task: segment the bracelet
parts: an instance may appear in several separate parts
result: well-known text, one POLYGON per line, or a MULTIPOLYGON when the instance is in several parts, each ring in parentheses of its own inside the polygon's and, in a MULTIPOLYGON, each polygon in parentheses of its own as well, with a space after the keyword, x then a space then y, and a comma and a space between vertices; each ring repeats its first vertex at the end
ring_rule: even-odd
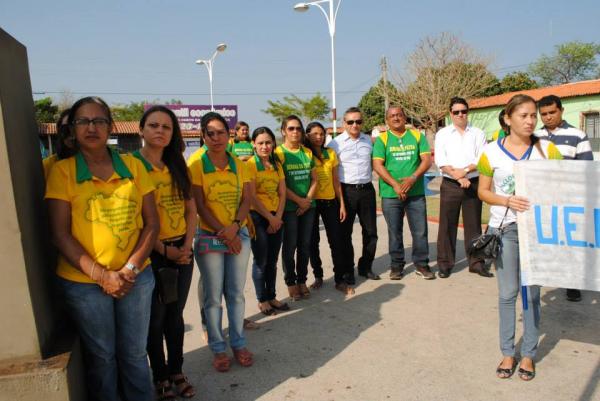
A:
POLYGON ((90 277, 93 281, 94 279, 94 271, 96 267, 97 262, 95 261, 97 260, 94 260, 92 265, 90 277))

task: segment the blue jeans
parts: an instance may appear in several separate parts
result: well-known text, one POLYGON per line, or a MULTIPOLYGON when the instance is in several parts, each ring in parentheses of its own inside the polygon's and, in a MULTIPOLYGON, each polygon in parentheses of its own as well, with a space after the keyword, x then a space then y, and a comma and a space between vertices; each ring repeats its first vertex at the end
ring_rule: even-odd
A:
POLYGON ((283 237, 282 258, 284 274, 284 280, 287 286, 306 283, 313 225, 314 223, 315 208, 313 207, 300 216, 296 216, 296 211, 285 211, 283 217, 284 224, 283 229, 283 237), (297 260, 294 259, 297 252, 297 260))
POLYGON ((77 326, 85 350, 88 391, 89 400, 120 401, 122 396, 129 401, 153 401, 154 396, 146 351, 154 280, 151 266, 147 266, 138 276, 134 285, 128 294, 120 300, 105 294, 97 284, 79 283, 59 278, 59 284, 65 297, 67 306, 77 326), (120 381, 122 393, 117 388, 120 381))
MULTIPOLYGON (((496 266, 499 295, 499 323, 500 349, 504 356, 515 356, 515 325, 517 296, 521 288, 520 275, 519 247, 517 225, 513 223, 505 227, 502 239, 502 247, 500 255, 496 259, 496 266)), ((528 309, 523 311, 523 319, 524 331, 521 352, 522 357, 534 358, 537 350, 539 334, 538 335, 541 309, 540 302, 540 286, 528 286, 528 309)), ((498 232, 496 228, 489 227, 487 232, 498 232)))
POLYGON ((271 234, 266 231, 269 226, 268 220, 253 210, 251 216, 256 232, 255 238, 251 239, 251 246, 254 257, 252 268, 252 277, 258 302, 266 302, 276 299, 276 284, 277 264, 278 258, 282 243, 283 227, 279 229, 276 233, 271 234))
MULTIPOLYGON (((225 299, 229 324, 229 341, 232 349, 239 349, 247 346, 243 331, 243 323, 245 308, 244 290, 248 260, 250 255, 250 241, 248 231, 245 227, 240 230, 239 234, 242 244, 241 254, 233 254, 213 252, 196 255, 203 285, 203 301, 209 347, 213 353, 225 352, 226 346, 222 329, 222 301, 223 295, 225 299)), ((214 235, 214 233, 200 230, 201 234, 214 235)))
POLYGON ((415 266, 427 266, 429 262, 428 233, 428 229, 426 213, 426 203, 425 196, 412 196, 403 201, 398 198, 382 198, 382 210, 387 224, 389 243, 389 252, 391 259, 391 268, 403 269, 405 264, 405 253, 403 241, 403 225, 404 215, 406 214, 412 238, 412 260, 415 266))

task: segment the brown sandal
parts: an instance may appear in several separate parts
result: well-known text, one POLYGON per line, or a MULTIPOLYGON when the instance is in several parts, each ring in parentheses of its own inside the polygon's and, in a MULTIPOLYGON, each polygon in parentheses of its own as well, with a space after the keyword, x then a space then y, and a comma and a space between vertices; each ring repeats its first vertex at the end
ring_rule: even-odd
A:
POLYGON ((176 395, 173 391, 171 384, 168 380, 163 381, 159 381, 155 382, 155 389, 158 401, 176 401, 176 395))
POLYGON ((303 284, 298 284, 298 287, 302 298, 306 299, 310 298, 310 292, 308 288, 305 283, 301 283, 303 284))
POLYGON ((175 377, 171 377, 172 382, 175 386, 175 390, 180 397, 185 398, 191 398, 195 396, 196 392, 193 386, 189 383, 188 379, 185 375, 181 374, 175 377))
POLYGON ((219 372, 225 372, 229 371, 231 365, 231 361, 227 354, 223 352, 224 353, 216 353, 214 356, 212 364, 215 369, 219 372))
POLYGON ((296 285, 290 285, 292 286, 288 286, 288 291, 290 298, 294 301, 299 301, 302 297, 298 286, 296 285))
POLYGON ((242 349, 233 350, 233 353, 235 358, 239 364, 243 367, 249 367, 253 365, 253 354, 246 348, 240 348, 242 349))

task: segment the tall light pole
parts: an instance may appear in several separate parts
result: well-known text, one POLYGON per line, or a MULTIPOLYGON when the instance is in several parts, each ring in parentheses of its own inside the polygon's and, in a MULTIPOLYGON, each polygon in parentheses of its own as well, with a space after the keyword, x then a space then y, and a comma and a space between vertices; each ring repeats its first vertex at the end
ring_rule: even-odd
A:
POLYGON ((223 52, 227 48, 227 44, 222 43, 217 46, 215 51, 210 58, 206 60, 200 59, 196 60, 196 64, 201 65, 205 65, 208 71, 210 91, 210 101, 211 111, 214 111, 213 90, 213 64, 216 57, 219 52, 223 52))
POLYGON ((294 6, 294 10, 301 12, 307 11, 311 5, 319 8, 325 17, 328 25, 331 44, 331 73, 332 81, 331 79, 332 93, 332 108, 333 136, 337 134, 336 96, 335 81, 335 48, 334 43, 337 14, 342 0, 338 0, 337 5, 334 7, 335 0, 319 0, 305 3, 299 3, 294 6), (322 3, 328 3, 328 11, 323 8, 322 3))

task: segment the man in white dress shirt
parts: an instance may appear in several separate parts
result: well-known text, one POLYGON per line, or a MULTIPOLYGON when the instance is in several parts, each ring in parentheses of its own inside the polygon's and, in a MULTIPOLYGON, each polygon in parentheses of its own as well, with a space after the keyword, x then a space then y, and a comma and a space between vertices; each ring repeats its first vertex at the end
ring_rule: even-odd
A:
MULTIPOLYGON (((468 123, 468 104, 465 99, 458 97, 453 97, 450 103, 450 115, 452 124, 438 131, 435 138, 435 162, 443 176, 440 192, 440 204, 437 249, 438 277, 443 278, 448 278, 455 264, 457 230, 461 208, 463 218, 465 251, 471 240, 481 234, 481 221, 482 203, 477 196, 478 176, 476 165, 486 143, 486 137, 484 132, 468 123)), ((485 277, 494 276, 485 267, 483 260, 476 258, 468 258, 469 271, 485 277)))
POLYGON ((351 107, 344 113, 344 132, 333 139, 328 146, 336 152, 339 160, 339 176, 347 212, 347 216, 342 225, 342 244, 349 250, 343 253, 344 259, 343 263, 347 285, 355 285, 354 270, 354 252, 352 244, 352 233, 354 221, 357 214, 362 230, 362 237, 363 241, 362 254, 358 262, 358 274, 369 279, 380 280, 379 276, 372 271, 372 265, 375 255, 377 242, 376 211, 375 189, 372 183, 372 142, 368 135, 361 133, 362 119, 361 111, 356 107, 351 107))

